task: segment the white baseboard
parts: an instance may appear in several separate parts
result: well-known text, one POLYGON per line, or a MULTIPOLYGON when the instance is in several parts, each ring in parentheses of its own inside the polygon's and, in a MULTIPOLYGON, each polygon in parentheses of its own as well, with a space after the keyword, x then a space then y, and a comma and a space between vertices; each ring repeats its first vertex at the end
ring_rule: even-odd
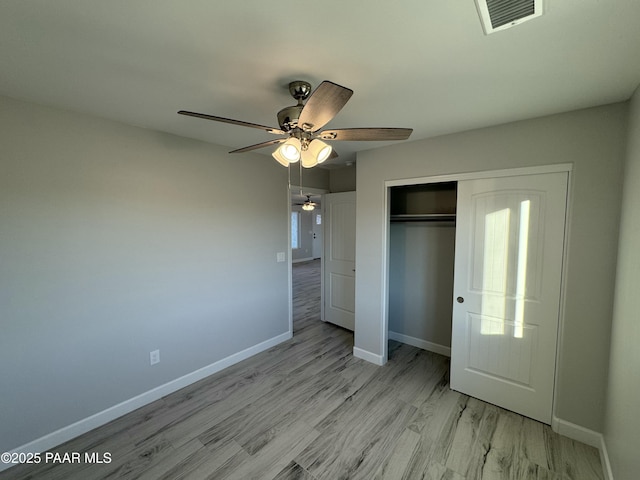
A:
POLYGON ((603 464, 604 480, 614 480, 612 469, 604 437, 605 436, 601 435, 601 443, 599 447, 602 464, 603 464))
POLYGON ((385 363, 382 355, 375 354, 371 352, 364 350, 354 346, 353 353, 354 357, 359 358, 374 364, 381 366, 385 363))
POLYGON ((307 258, 292 259, 292 263, 297 263, 306 262, 314 260, 314 257, 305 257, 307 258))
MULTIPOLYGON (((292 332, 289 331, 241 351, 155 388, 60 429, 14 449, 10 453, 41 453, 101 426, 115 419, 211 375, 239 362, 292 338, 292 332)), ((0 472, 14 465, 0 462, 0 472)))
POLYGON ((604 436, 600 433, 572 423, 552 416, 552 429, 557 433, 599 449, 602 466, 605 480, 614 480, 610 462, 605 442, 604 436))
POLYGON ((451 357, 451 348, 443 345, 437 344, 430 342, 417 338, 395 332, 389 331, 388 336, 389 339, 393 340, 413 346, 442 355, 449 357, 451 357))
POLYGON ((600 448, 602 434, 573 423, 560 419, 557 417, 553 416, 551 425, 553 430, 555 432, 570 438, 581 442, 596 448, 600 448))

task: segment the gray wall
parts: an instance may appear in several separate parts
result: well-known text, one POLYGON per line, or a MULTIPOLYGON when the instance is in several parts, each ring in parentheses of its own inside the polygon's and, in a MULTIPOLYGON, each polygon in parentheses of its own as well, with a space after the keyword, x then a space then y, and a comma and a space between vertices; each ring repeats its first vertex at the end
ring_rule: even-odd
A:
POLYGON ((640 89, 638 89, 632 99, 630 111, 630 122, 627 159, 625 169, 616 289, 614 308, 606 418, 604 435, 615 479, 628 479, 637 478, 640 467, 638 448, 640 444, 640 417, 637 412, 640 401, 640 255, 638 250, 640 243, 640 89))
POLYGON ((329 169, 329 189, 331 193, 335 193, 351 191, 356 191, 356 164, 351 164, 353 165, 329 169))
POLYGON ((389 260, 389 331, 408 336, 444 347, 451 348, 451 335, 455 234, 455 226, 442 222, 390 223, 389 260))
POLYGON ((74 114, 0 97, 0 352, 1 402, 0 451, 10 450, 235 353, 288 331, 288 263, 276 263, 276 251, 287 252, 287 171, 266 156, 250 154, 240 161, 227 155, 227 149, 83 115, 74 114), (149 366, 149 351, 161 350, 161 364, 149 366), (255 198, 260 198, 260 208, 256 209, 255 198))
MULTIPOLYGON (((329 190, 329 179, 330 177, 329 170, 320 167, 316 167, 308 169, 303 167, 299 169, 299 163, 291 165, 291 185, 300 186, 304 188, 315 188, 325 190, 329 190), (300 175, 300 171, 302 171, 302 175, 300 175), (300 179, 302 176, 302 184, 300 179)), ((281 166, 281 169, 286 172, 288 170, 281 166)))
POLYGON ((625 153, 627 103, 622 103, 519 122, 424 140, 405 143, 363 152, 358 157, 357 181, 356 304, 355 347, 379 355, 383 354, 382 333, 384 314, 380 300, 384 295, 383 274, 386 254, 383 250, 383 237, 385 180, 571 162, 574 166, 572 181, 565 315, 560 346, 562 353, 558 367, 556 415, 561 419, 597 431, 602 431, 608 360, 621 194, 622 167, 625 153))

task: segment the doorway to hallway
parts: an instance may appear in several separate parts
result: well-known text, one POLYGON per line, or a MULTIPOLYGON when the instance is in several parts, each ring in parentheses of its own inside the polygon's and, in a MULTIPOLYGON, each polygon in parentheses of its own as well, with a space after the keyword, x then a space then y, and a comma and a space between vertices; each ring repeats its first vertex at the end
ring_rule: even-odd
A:
POLYGON ((310 261, 295 263, 292 266, 293 317, 293 325, 294 335, 299 333, 311 324, 321 321, 321 259, 315 259, 310 261))

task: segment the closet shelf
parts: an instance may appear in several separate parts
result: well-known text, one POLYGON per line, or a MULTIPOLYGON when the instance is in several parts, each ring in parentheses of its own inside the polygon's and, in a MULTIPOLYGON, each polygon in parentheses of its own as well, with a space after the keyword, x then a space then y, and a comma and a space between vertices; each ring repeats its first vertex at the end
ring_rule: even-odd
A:
POLYGON ((455 222, 456 216, 454 213, 433 213, 429 214, 398 214, 390 215, 390 222, 432 222, 436 221, 455 222))

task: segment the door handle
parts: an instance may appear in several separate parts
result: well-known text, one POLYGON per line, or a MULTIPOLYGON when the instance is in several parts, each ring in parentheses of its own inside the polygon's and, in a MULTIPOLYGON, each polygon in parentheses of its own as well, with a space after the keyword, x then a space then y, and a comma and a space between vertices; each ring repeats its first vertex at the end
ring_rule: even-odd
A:
POLYGON ((457 300, 458 303, 464 303, 464 298, 460 296, 458 296, 456 300, 457 300))

